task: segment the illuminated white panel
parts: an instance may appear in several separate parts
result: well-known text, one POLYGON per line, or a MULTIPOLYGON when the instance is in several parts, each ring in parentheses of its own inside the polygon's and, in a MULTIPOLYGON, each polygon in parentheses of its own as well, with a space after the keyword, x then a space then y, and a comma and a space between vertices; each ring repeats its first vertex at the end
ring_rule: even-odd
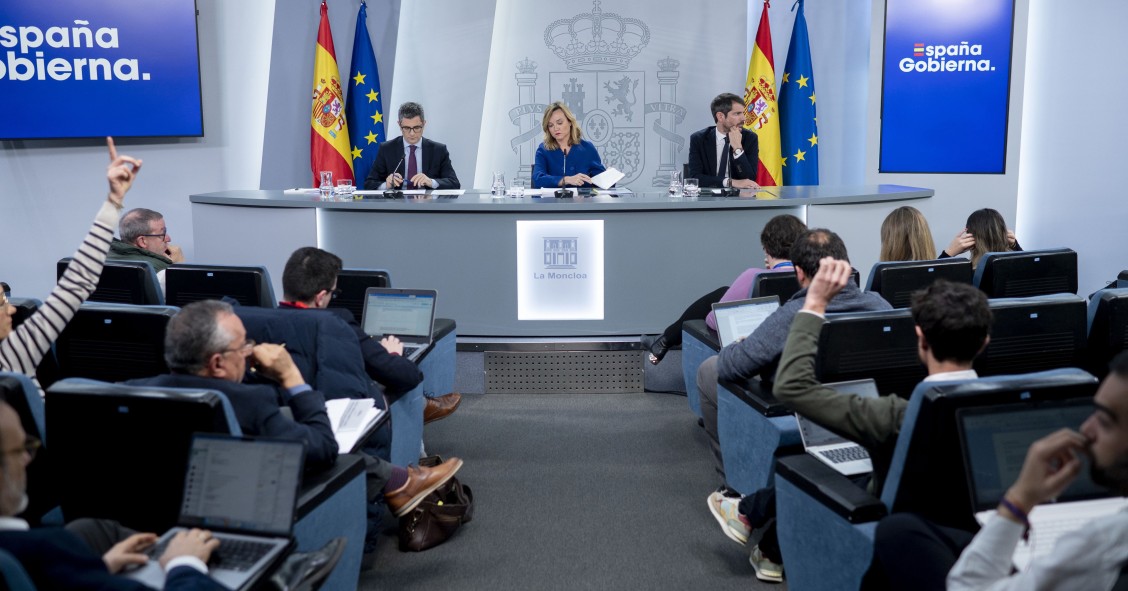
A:
POLYGON ((555 220, 551 221, 516 221, 518 320, 602 320, 604 316, 604 220, 555 220))

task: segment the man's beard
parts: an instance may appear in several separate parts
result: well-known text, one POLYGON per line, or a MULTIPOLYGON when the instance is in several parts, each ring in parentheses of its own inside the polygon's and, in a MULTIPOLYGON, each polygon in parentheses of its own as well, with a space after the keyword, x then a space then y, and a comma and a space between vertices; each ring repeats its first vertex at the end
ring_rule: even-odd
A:
POLYGON ((1128 490, 1128 456, 1123 456, 1116 459, 1110 466, 1103 468, 1098 467, 1094 461, 1090 466, 1090 476, 1093 482, 1101 486, 1121 492, 1128 490))

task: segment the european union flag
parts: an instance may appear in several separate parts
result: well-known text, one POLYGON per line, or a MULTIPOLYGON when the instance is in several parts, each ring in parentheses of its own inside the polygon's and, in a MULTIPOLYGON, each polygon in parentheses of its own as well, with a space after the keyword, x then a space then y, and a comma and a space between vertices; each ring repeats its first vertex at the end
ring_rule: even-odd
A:
POLYGON ((362 187, 370 169, 375 160, 379 145, 385 140, 386 136, 377 64, 366 24, 366 3, 362 2, 358 14, 352 54, 352 67, 349 72, 348 93, 346 101, 346 117, 349 127, 349 136, 352 141, 351 153, 355 177, 354 185, 362 187))
POLYGON ((783 162, 783 179, 785 185, 819 185, 817 120, 816 115, 816 99, 808 34, 803 9, 803 0, 797 0, 798 12, 793 29, 780 92, 781 143, 783 162))

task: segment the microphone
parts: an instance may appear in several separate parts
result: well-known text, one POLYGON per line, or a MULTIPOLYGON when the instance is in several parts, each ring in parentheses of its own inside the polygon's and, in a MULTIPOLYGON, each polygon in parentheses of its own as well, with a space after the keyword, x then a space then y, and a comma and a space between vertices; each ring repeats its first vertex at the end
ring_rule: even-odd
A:
MULTIPOLYGON (((382 197, 389 198, 398 198, 403 196, 403 192, 393 187, 388 186, 384 192, 382 197)), ((391 174, 394 175, 398 172, 399 167, 403 164, 403 157, 401 159, 391 174)))
POLYGON ((404 160, 402 157, 401 159, 397 164, 391 175, 393 175, 397 174, 399 167, 403 164, 404 160))
MULTIPOLYGON (((566 163, 567 157, 567 152, 562 149, 563 155, 563 176, 566 177, 567 175, 566 163)), ((562 188, 566 188, 566 182, 562 177, 562 185, 561 183, 562 188)))

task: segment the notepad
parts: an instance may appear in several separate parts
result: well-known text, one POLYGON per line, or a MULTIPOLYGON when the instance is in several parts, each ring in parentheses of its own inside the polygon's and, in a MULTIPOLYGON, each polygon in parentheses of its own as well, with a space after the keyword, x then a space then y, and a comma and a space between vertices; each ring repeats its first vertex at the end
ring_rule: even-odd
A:
POLYGON ((326 401, 326 408, 335 437, 337 441, 340 454, 350 453, 356 449, 361 440, 370 433, 386 411, 375 407, 373 399, 367 398, 360 399, 334 399, 326 401))

